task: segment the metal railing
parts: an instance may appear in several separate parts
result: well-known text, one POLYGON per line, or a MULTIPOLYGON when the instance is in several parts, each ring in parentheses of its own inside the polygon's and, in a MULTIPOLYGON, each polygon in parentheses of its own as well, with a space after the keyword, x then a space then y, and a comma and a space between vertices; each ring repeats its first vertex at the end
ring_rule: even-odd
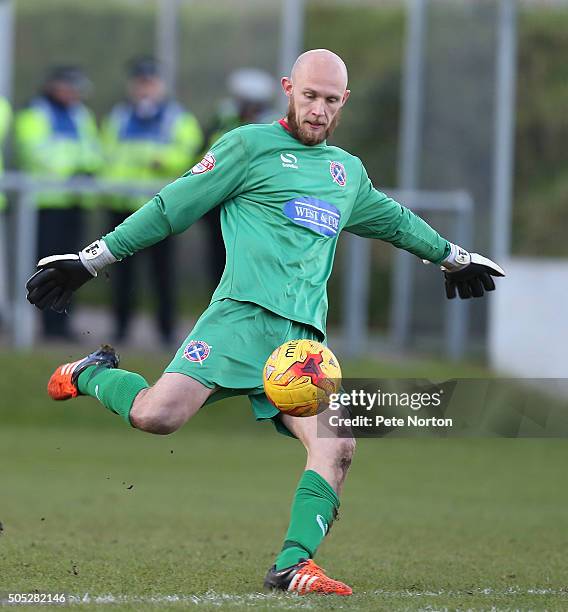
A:
POLYGON ((17 192, 15 215, 15 243, 13 285, 11 293, 10 310, 6 317, 12 329, 12 342, 15 347, 20 349, 32 347, 34 340, 34 310, 27 301, 24 288, 27 280, 33 272, 37 261, 37 230, 38 210, 36 204, 37 195, 45 192, 52 191, 78 194, 113 194, 152 197, 165 183, 148 182, 130 183, 83 177, 74 177, 67 180, 44 178, 17 172, 8 172, 0 177, 0 191, 17 192))
MULTIPOLYGON (((368 319, 371 260, 371 241, 354 235, 349 235, 347 242, 347 264, 345 268, 345 286, 343 296, 343 349, 350 356, 365 354, 369 348, 368 329, 368 319)), ((465 191, 448 192, 392 190, 386 189, 387 194, 417 213, 448 213, 454 217, 452 241, 467 248, 471 244, 473 227, 473 202, 471 196, 465 191)), ((392 293, 390 313, 390 344, 399 350, 408 348, 413 308, 413 292, 416 258, 408 252, 397 249, 392 272, 392 293)), ((469 302, 460 300, 447 300, 444 314, 444 351, 447 357, 457 359, 463 357, 466 351, 469 320, 469 302)))

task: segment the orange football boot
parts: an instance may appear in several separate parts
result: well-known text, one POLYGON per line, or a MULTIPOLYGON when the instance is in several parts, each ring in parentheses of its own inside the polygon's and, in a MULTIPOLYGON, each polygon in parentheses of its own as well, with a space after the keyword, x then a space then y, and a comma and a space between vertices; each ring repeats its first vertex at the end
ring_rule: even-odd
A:
POLYGON ((48 382, 47 391, 51 398, 58 401, 70 399, 76 397, 79 393, 77 383, 79 375, 88 367, 95 365, 99 365, 103 367, 112 368, 118 367, 119 361, 119 357, 114 348, 109 345, 102 345, 98 350, 90 354, 86 357, 77 361, 63 364, 58 367, 52 375, 48 382))
POLYGON ((326 576, 323 569, 318 566, 312 559, 308 559, 288 568, 278 571, 274 565, 268 572, 264 582, 264 587, 273 590, 280 590, 297 593, 301 596, 310 593, 330 595, 331 594, 347 596, 352 594, 352 589, 347 585, 339 581, 334 580, 326 576))

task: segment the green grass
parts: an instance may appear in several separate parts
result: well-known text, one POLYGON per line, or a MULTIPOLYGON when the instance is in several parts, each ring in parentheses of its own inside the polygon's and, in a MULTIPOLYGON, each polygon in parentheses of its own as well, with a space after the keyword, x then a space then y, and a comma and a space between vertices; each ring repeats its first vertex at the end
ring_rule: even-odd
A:
MULTIPOLYGON (((361 440, 342 500, 341 518, 320 550, 317 559, 331 574, 353 585, 356 594, 350 599, 258 595, 264 574, 278 550, 286 529, 289 504, 305 458, 298 442, 275 434, 271 425, 253 424, 246 401, 229 401, 208 407, 180 432, 170 437, 151 436, 130 429, 87 397, 58 405, 47 401, 43 391, 47 376, 63 355, 0 355, 0 520, 5 528, 0 538, 0 591, 62 591, 91 598, 85 609, 109 608, 93 598, 110 594, 121 601, 111 608, 135 610, 189 607, 242 609, 463 610, 560 610, 568 608, 565 552, 568 545, 568 492, 565 485, 568 446, 564 440, 444 439, 413 439, 361 440), (160 597, 176 594, 182 600, 168 603, 160 597)), ((371 375, 375 372, 412 376, 453 377, 456 371, 441 364, 397 365, 377 363, 344 364, 348 374, 371 375)), ((166 358, 131 358, 124 365, 140 367, 149 378, 158 374, 166 358)), ((462 365, 460 375, 482 375, 482 370, 462 365)))

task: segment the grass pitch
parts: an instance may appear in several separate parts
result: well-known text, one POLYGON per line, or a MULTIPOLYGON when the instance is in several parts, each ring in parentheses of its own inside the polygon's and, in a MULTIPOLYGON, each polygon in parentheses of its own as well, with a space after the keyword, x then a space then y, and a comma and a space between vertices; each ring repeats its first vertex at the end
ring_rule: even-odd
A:
MULTIPOLYGON (((75 355, 9 355, 0 355, 0 522, 0 591, 29 592, 35 589, 73 594, 81 608, 138 610, 179 608, 228 609, 477 610, 564 610, 568 608, 566 549, 568 544, 567 483, 568 445, 565 440, 445 439, 414 439, 361 440, 342 499, 341 515, 316 558, 333 576, 352 584, 356 595, 347 599, 265 595, 261 590, 263 576, 279 549, 286 530, 290 501, 305 460, 298 442, 275 434, 271 425, 254 424, 246 400, 227 401, 207 408, 176 435, 161 438, 132 430, 88 397, 60 404, 48 401, 43 389, 54 365, 75 355)), ((456 376, 439 364, 418 364, 406 367, 375 363, 344 364, 347 375, 456 376)), ((142 370, 151 380, 157 376, 166 359, 127 359, 124 366, 142 370)), ((482 374, 463 367, 459 376, 482 374)))

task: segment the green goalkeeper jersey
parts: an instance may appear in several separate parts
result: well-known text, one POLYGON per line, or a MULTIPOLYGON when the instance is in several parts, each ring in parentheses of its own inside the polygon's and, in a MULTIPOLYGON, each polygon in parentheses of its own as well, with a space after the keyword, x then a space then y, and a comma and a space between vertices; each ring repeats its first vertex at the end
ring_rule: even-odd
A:
POLYGON ((182 232, 212 208, 221 204, 221 222, 227 257, 224 273, 211 302, 227 298, 254 303, 285 318, 312 326, 324 333, 328 306, 326 284, 331 273, 339 233, 343 230, 365 237, 382 239, 434 263, 440 263, 450 252, 450 244, 418 216, 373 187, 361 161, 340 148, 323 143, 313 146, 304 145, 291 135, 284 120, 268 125, 250 125, 238 128, 224 135, 204 158, 183 176, 165 187, 149 202, 106 236, 104 240, 114 256, 120 260, 171 235, 182 232))

